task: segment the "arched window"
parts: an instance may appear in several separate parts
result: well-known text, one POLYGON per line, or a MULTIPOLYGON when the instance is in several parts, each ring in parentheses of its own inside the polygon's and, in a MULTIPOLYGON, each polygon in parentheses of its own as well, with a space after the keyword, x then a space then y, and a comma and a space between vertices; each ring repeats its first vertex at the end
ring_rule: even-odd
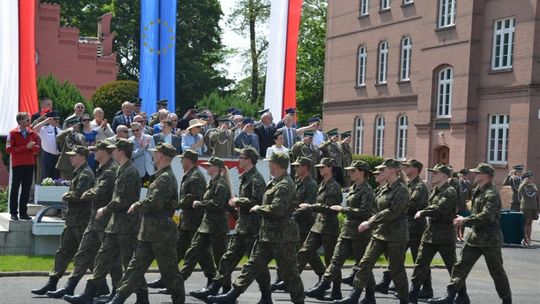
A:
POLYGON ((384 152, 384 138, 385 124, 385 120, 383 116, 380 116, 376 118, 375 129, 375 140, 374 155, 377 156, 382 157, 384 152))
POLYGON ((357 86, 365 86, 366 76, 367 55, 367 50, 366 46, 360 46, 358 50, 358 65, 357 70, 358 68, 357 82, 357 86))
POLYGON ((359 117, 357 119, 356 117, 355 130, 355 154, 362 154, 363 152, 363 141, 364 127, 364 123, 363 118, 359 117))
POLYGON ((386 84, 387 82, 388 57, 388 43, 387 41, 383 41, 379 44, 379 48, 378 69, 378 84, 386 84))
POLYGON ((401 115, 403 116, 398 117, 397 141, 396 158, 399 160, 404 160, 406 159, 407 151, 408 129, 408 117, 405 115, 401 115))
POLYGON ((446 118, 451 117, 452 96, 453 82, 453 70, 450 66, 441 70, 438 74, 438 80, 437 103, 437 117, 442 118, 446 118))
POLYGON ((411 60, 412 46, 412 39, 409 37, 404 37, 401 42, 401 62, 400 81, 409 81, 410 79, 411 60))

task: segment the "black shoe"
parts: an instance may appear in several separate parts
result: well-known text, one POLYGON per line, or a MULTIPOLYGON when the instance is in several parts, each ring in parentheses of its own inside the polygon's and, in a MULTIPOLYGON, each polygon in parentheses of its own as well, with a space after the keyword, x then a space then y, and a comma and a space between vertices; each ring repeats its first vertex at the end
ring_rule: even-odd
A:
POLYGON ((67 295, 64 296, 64 300, 65 300, 70 303, 75 304, 92 304, 94 298, 96 294, 97 288, 92 282, 88 281, 87 282, 84 292, 80 295, 75 296, 67 295))
POLYGON ((326 301, 332 301, 339 300, 343 299, 341 291, 341 284, 337 284, 334 282, 332 287, 332 291, 330 295, 328 296, 324 296, 321 298, 319 298, 319 300, 326 301))
POLYGON ((362 291, 362 290, 355 287, 352 291, 349 297, 345 298, 341 300, 334 301, 334 304, 358 304, 362 291))
POLYGON ((432 287, 431 280, 428 279, 423 283, 422 288, 419 293, 418 298, 421 299, 428 299, 433 298, 434 295, 432 287))
POLYGON ((261 290, 261 298, 257 304, 273 304, 273 303, 271 295, 271 291, 269 290, 261 290))
POLYGON ((136 292, 136 300, 135 304, 150 304, 148 296, 148 290, 144 289, 146 290, 140 290, 136 292))
POLYGON ((232 289, 232 285, 230 284, 226 285, 225 284, 222 288, 222 294, 226 294, 227 293, 232 289))
POLYGON ((409 303, 416 304, 418 303, 419 296, 420 290, 419 288, 412 287, 412 288, 409 292, 409 303))
POLYGON ((41 288, 37 289, 33 289, 32 288, 31 293, 38 295, 44 295, 48 292, 50 291, 54 291, 57 289, 57 285, 59 278, 53 277, 49 277, 49 278, 46 284, 41 288))
POLYGON ((165 288, 165 287, 164 283, 163 283, 161 278, 160 278, 156 280, 147 284, 148 288, 161 289, 165 288))
POLYGON ((394 284, 392 284, 392 285, 388 287, 388 292, 396 293, 396 288, 394 284))
POLYGON ((375 293, 374 289, 366 289, 364 299, 360 301, 360 304, 376 304, 375 293))
POLYGON ((389 273, 388 272, 384 272, 383 275, 383 277, 380 282, 376 284, 375 289, 375 291, 384 294, 388 294, 389 286, 389 285, 391 281, 391 277, 389 273))
POLYGON ((409 302, 408 297, 406 298, 400 298, 399 301, 400 304, 409 304, 409 302))
POLYGON ((447 287, 447 292, 446 296, 442 298, 430 299, 426 302, 433 304, 453 304, 456 297, 457 292, 452 288, 451 287, 447 287))
POLYGON ((271 291, 284 291, 286 290, 286 286, 284 281, 282 281, 272 284, 271 291))
POLYGON ((106 281, 98 288, 96 293, 96 297, 105 296, 110 294, 110 291, 106 281))
POLYGON ((46 295, 51 298, 63 298, 64 295, 73 295, 76 287, 80 279, 76 278, 72 278, 70 277, 67 282, 65 286, 61 289, 54 291, 47 291, 46 295))
POLYGON ((16 215, 11 215, 10 219, 14 221, 18 221, 19 219, 20 218, 16 215))
POLYGON ((353 282, 356 275, 357 270, 353 270, 350 275, 344 278, 342 278, 341 282, 348 285, 353 286, 353 282))
POLYGON ((211 303, 226 304, 233 304, 235 303, 237 298, 240 296, 241 292, 238 288, 233 288, 226 294, 213 296, 209 296, 207 301, 211 303))
POLYGON ((205 288, 197 291, 193 291, 189 293, 191 296, 197 299, 204 301, 206 301, 208 296, 213 295, 217 295, 222 286, 219 282, 213 282, 210 286, 209 288, 205 288))
POLYGON ((31 220, 32 218, 30 216, 26 215, 21 215, 20 218, 22 220, 31 220))
POLYGON ((502 300, 502 304, 512 304, 512 298, 510 297, 507 298, 502 300))
POLYGON ((168 289, 164 288, 162 290, 161 288, 158 292, 158 294, 163 294, 170 295, 170 291, 169 293, 168 289))
POLYGON ((106 304, 110 302, 114 299, 117 290, 115 286, 113 286, 111 293, 105 296, 101 299, 98 299, 96 302, 96 304, 106 304))
POLYGON ((327 281, 323 279, 317 284, 313 287, 305 292, 305 296, 312 298, 320 299, 324 298, 325 292, 331 287, 330 282, 327 281))
POLYGON ((111 301, 106 303, 107 304, 123 304, 126 300, 127 299, 119 294, 116 294, 111 301))
POLYGON ((454 300, 454 304, 470 304, 471 302, 468 296, 466 287, 463 287, 458 293, 456 299, 454 300))

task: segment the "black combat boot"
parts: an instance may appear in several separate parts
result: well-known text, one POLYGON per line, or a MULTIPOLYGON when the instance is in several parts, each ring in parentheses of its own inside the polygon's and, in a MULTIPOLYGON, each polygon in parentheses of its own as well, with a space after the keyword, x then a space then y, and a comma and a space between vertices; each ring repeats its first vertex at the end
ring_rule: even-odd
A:
POLYGON ((360 301, 360 304, 376 304, 375 293, 374 289, 366 289, 364 299, 360 301))
POLYGON ((441 298, 430 299, 429 298, 428 303, 435 304, 453 304, 457 293, 453 288, 449 287, 447 287, 447 293, 445 297, 441 298))
POLYGON ((108 285, 106 281, 104 281, 102 285, 98 288, 96 293, 96 297, 105 296, 110 294, 110 291, 108 285))
POLYGON ((383 275, 383 277, 380 282, 376 284, 375 289, 375 291, 384 294, 388 294, 388 291, 390 283, 392 279, 391 278, 390 273, 386 272, 384 272, 383 275))
POLYGON ((209 296, 207 301, 211 303, 226 304, 233 304, 235 303, 237 298, 241 295, 241 293, 240 289, 234 288, 228 292, 228 293, 220 295, 213 296, 209 296))
POLYGON ((325 296, 321 299, 320 297, 319 300, 327 301, 331 301, 340 300, 344 297, 342 297, 341 288, 341 284, 338 284, 334 282, 332 288, 332 290, 330 296, 325 296))
POLYGON ((334 304, 358 304, 362 291, 362 290, 355 287, 354 287, 349 296, 349 297, 339 300, 334 301, 334 304))
POLYGON ((456 298, 454 302, 454 304, 470 304, 471 302, 468 296, 466 287, 464 287, 459 290, 456 298))
POLYGON ((502 299, 502 304, 512 304, 512 300, 511 296, 509 297, 508 297, 504 299, 502 299))
POLYGON ((214 281, 210 286, 209 288, 201 289, 202 290, 193 291, 189 293, 193 297, 202 301, 206 301, 208 296, 213 295, 217 295, 222 286, 220 282, 214 281))
POLYGON ((136 300, 135 304, 150 304, 148 296, 148 290, 144 289, 136 292, 136 300))
POLYGON ((64 295, 73 295, 76 287, 79 281, 79 278, 74 278, 70 277, 67 282, 65 286, 61 289, 59 289, 55 291, 49 291, 45 294, 51 298, 63 298, 64 295))
POLYGON ((232 288, 231 284, 230 283, 228 284, 223 286, 222 289, 222 294, 225 294, 229 292, 232 288))
POLYGON ((414 284, 411 288, 411 289, 409 292, 409 303, 416 304, 418 303, 419 296, 420 292, 420 288, 416 286, 415 288, 414 284))
POLYGON ((75 304, 92 304, 97 291, 97 287, 90 281, 87 281, 87 283, 84 292, 81 294, 76 296, 66 295, 64 296, 64 300, 65 300, 70 303, 75 304))
POLYGON ((408 297, 404 298, 400 298, 399 301, 400 304, 408 304, 409 302, 409 301, 408 297))
POLYGON ((55 291, 57 288, 57 284, 59 280, 59 278, 53 277, 49 277, 49 278, 46 284, 41 288, 37 289, 33 289, 32 288, 31 293, 38 295, 44 295, 49 291, 55 291))
POLYGON ((160 278, 156 280, 147 284, 148 287, 150 288, 157 289, 161 289, 165 288, 165 286, 162 280, 162 278, 160 278))
POLYGON ((324 279, 319 282, 313 287, 307 291, 305 292, 305 296, 313 298, 318 298, 316 299, 324 298, 325 292, 331 287, 330 282, 324 279))
POLYGON ((347 284, 351 286, 353 286, 353 282, 356 275, 357 269, 353 268, 353 270, 350 275, 344 278, 342 278, 342 283, 347 284))
POLYGON ((124 297, 117 293, 110 301, 105 304, 124 304, 124 303, 127 299, 128 298, 124 297))
POLYGON ((116 295, 117 287, 113 284, 111 293, 103 297, 103 299, 98 299, 96 303, 97 304, 105 304, 111 302, 115 296, 116 295))
POLYGON ((271 291, 269 290, 261 290, 261 298, 257 304, 273 304, 273 303, 271 295, 271 291))
POLYGON ((433 298, 434 294, 433 292, 431 279, 428 279, 424 281, 421 291, 419 293, 418 298, 421 299, 428 299, 433 298))
POLYGON ((286 290, 286 286, 284 281, 280 281, 272 284, 271 290, 274 291, 284 291, 286 290))
POLYGON ((207 281, 206 288, 208 288, 212 285, 213 281, 213 278, 211 277, 207 277, 207 281))

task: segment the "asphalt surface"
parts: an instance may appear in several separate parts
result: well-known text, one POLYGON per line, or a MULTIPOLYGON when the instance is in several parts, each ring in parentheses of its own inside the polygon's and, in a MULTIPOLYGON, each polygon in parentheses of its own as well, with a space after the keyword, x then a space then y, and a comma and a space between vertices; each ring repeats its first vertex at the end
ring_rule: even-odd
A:
MULTIPOLYGON (((514 246, 503 248, 504 265, 509 278, 513 296, 513 303, 524 304, 531 304, 540 303, 540 225, 534 222, 535 229, 533 237, 536 247, 531 249, 514 246)), ((66 301, 34 296, 28 290, 42 286, 46 281, 46 277, 0 277, 0 304, 31 304, 68 303, 66 301)), ((468 292, 473 304, 491 304, 500 302, 485 263, 482 257, 474 267, 467 280, 468 292)), ((444 295, 449 276, 445 269, 432 269, 433 285, 436 296, 444 295)), ((254 282, 249 288, 239 299, 239 303, 257 303, 259 299, 258 283, 254 282)), ((201 272, 195 272, 186 282, 186 292, 198 289, 207 282, 201 272)), ((311 287, 317 282, 317 277, 312 271, 306 270, 302 275, 305 290, 311 287)), ((157 294, 155 290, 150 290, 150 303, 171 303, 169 296, 157 294)), ((274 303, 289 303, 290 299, 287 293, 279 292, 273 294, 274 303)), ((390 295, 376 294, 377 303, 397 303, 396 299, 390 295)), ((147 273, 146 278, 148 282, 156 279, 159 275, 155 273, 147 273)), ((77 287, 76 293, 81 293, 84 289, 86 276, 77 287)), ((343 296, 348 295, 352 288, 347 285, 342 285, 343 296)), ((185 303, 204 303, 187 295, 185 303)), ((375 269, 374 273, 377 281, 382 275, 382 269, 375 269)), ((306 298, 306 303, 327 303, 308 298, 306 298)), ((129 304, 135 303, 135 294, 125 302, 129 304)), ((66 277, 59 282, 59 288, 66 282, 66 277)), ((413 269, 407 269, 409 280, 413 269)), ((351 271, 347 269, 342 272, 346 275, 351 271)), ((272 269, 271 273, 274 278, 276 273, 272 269)), ((458 245, 458 256, 462 245, 458 245)))

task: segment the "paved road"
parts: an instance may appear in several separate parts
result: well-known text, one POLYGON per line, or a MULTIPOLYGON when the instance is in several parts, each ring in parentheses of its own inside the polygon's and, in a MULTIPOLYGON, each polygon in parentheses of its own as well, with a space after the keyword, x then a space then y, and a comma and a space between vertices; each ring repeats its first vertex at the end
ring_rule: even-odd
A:
MULTIPOLYGON (((540 303, 540 228, 535 222, 535 231, 534 238, 537 248, 531 249, 516 247, 503 247, 503 256, 506 270, 508 274, 513 294, 514 303, 523 304, 531 304, 540 303)), ((43 277, 2 277, 0 281, 0 304, 39 304, 68 303, 61 300, 57 300, 41 297, 34 297, 28 290, 42 285, 47 279, 43 277)), ((470 298, 473 304, 489 304, 500 303, 491 278, 483 259, 481 259, 471 273, 467 281, 470 298)), ((433 283, 436 295, 443 295, 449 277, 446 271, 441 269, 432 270, 433 278, 433 283)), ((239 299, 239 303, 257 303, 260 295, 255 282, 239 299)), ((200 272, 196 272, 186 282, 186 292, 200 288, 207 281, 200 272)), ((306 271, 301 275, 306 289, 314 285, 317 279, 313 272, 306 271)), ((157 294, 151 289, 150 303, 170 303, 170 297, 157 294)), ((290 303, 287 293, 273 293, 274 303, 290 303)), ((393 297, 377 294, 377 303, 397 303, 393 297)), ((154 280, 159 275, 151 273, 146 276, 148 281, 154 280)), ((185 303, 203 303, 188 296, 185 303)), ((343 292, 346 296, 352 289, 348 286, 342 286, 343 292)), ((382 276, 382 269, 375 269, 376 280, 382 276)), ((84 290, 84 279, 77 289, 78 294, 84 290)), ((325 303, 307 298, 305 303, 325 303)), ((135 296, 132 296, 126 303, 131 304, 135 303, 135 296)), ((408 269, 409 280, 413 269, 408 269)), ((272 276, 275 277, 275 271, 272 271, 272 276)), ((64 284, 65 278, 59 283, 64 284)), ((350 270, 344 270, 345 275, 350 270)))

